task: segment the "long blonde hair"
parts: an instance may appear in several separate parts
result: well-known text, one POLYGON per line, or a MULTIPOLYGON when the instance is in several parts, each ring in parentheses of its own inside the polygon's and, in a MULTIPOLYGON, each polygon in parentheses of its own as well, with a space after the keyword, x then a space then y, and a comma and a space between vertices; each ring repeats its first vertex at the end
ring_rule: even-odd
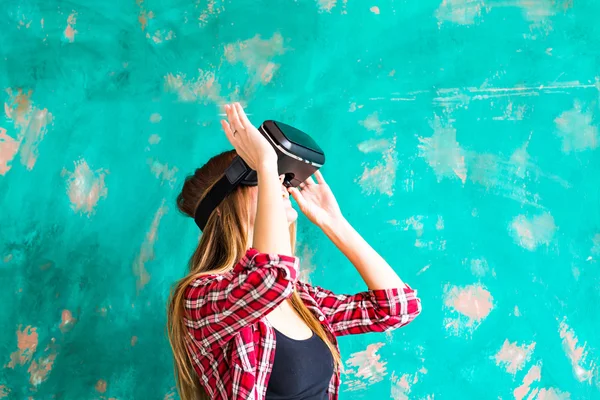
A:
MULTIPOLYGON (((225 198, 209 218, 201 236, 197 247, 189 261, 189 274, 177 282, 172 289, 168 305, 167 328, 169 341, 173 351, 177 389, 182 400, 202 400, 210 398, 202 386, 190 360, 187 344, 189 338, 184 321, 187 314, 184 308, 184 293, 188 285, 198 277, 207 273, 223 273, 231 269, 244 255, 249 245, 247 230, 250 219, 250 187, 240 186, 225 198)), ((202 167, 186 178, 181 192, 176 199, 179 211, 193 218, 195 209, 205 194, 223 175, 225 170, 236 155, 235 151, 228 151, 213 157, 202 167)), ((323 340, 330 350, 334 359, 335 369, 340 368, 340 356, 335 346, 327 336, 320 322, 302 301, 295 288, 290 299, 292 306, 313 332, 323 340)), ((290 227, 290 235, 293 250, 295 246, 296 226, 294 222, 290 227)))

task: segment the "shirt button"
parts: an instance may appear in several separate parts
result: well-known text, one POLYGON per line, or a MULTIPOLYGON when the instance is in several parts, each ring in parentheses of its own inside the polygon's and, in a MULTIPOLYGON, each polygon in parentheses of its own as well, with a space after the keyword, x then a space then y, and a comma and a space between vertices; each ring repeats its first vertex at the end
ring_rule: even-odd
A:
POLYGON ((324 319, 324 315, 323 317, 322 315, 318 317, 319 321, 322 321, 320 322, 324 321, 325 317, 324 319))

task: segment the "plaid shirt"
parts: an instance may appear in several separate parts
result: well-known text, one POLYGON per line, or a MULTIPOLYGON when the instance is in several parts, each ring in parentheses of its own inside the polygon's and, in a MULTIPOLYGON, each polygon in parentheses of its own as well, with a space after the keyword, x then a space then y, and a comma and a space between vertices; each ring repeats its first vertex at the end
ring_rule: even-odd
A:
MULTIPOLYGON (((328 336, 338 349, 336 336, 373 332, 381 332, 406 325, 421 312, 420 299, 412 288, 371 290, 352 295, 337 295, 325 289, 297 280, 299 261, 297 257, 261 253, 251 248, 232 270, 223 274, 207 274, 196 279, 187 287, 185 295, 185 307, 190 318, 185 319, 189 337, 188 350, 202 385, 213 400, 264 400, 274 358, 275 335, 272 327, 265 316, 293 293, 295 287, 303 301, 322 324, 328 336)), ((337 400, 340 383, 340 373, 336 370, 331 379, 328 391, 330 400, 337 400)))

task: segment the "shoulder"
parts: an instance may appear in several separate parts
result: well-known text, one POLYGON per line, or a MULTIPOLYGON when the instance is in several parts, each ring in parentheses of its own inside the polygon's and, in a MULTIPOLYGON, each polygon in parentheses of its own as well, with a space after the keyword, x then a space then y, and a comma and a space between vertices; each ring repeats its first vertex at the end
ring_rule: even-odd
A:
POLYGON ((207 294, 209 291, 213 291, 223 285, 226 285, 230 278, 232 271, 230 270, 222 273, 209 272, 203 273, 198 275, 189 282, 185 290, 186 298, 196 298, 199 296, 207 294))
POLYGON ((220 272, 210 270, 205 272, 198 273, 189 283, 186 290, 196 290, 212 286, 221 282, 225 282, 231 279, 234 273, 242 268, 246 267, 253 262, 260 253, 256 250, 251 248, 230 268, 220 272))

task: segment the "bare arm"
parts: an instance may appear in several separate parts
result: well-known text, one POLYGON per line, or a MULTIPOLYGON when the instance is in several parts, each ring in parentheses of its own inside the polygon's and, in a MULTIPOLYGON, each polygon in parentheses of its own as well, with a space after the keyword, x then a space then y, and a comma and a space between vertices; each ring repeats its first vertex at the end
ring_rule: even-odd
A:
POLYGON ((367 285, 369 289, 407 288, 404 283, 391 267, 365 240, 351 225, 345 218, 340 217, 327 224, 322 226, 323 231, 338 248, 349 260, 357 270, 367 285))
POLYGON ((224 106, 230 123, 222 121, 222 125, 227 137, 243 160, 247 163, 249 167, 257 171, 258 187, 258 199, 252 239, 252 247, 262 253, 291 255, 291 248, 289 232, 283 201, 281 183, 278 176, 277 155, 275 151, 265 138, 248 119, 243 109, 239 103, 224 106))
POLYGON ((288 223, 287 222, 281 189, 281 183, 278 176, 276 163, 264 164, 257 169, 258 185, 258 201, 253 238, 253 247, 263 253, 272 253, 287 255, 292 255, 288 223))

